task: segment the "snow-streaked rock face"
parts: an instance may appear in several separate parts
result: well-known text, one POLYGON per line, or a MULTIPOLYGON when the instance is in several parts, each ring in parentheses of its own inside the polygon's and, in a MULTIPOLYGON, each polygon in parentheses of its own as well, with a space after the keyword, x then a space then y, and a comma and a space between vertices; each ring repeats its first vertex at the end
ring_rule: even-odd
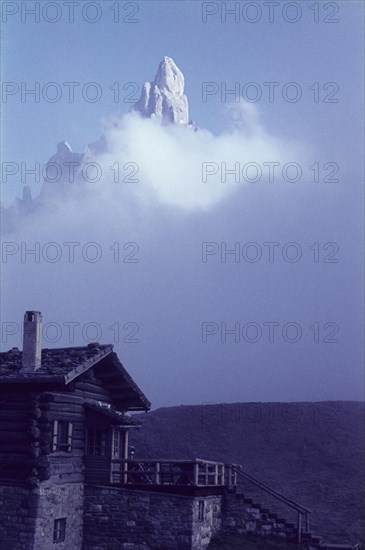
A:
MULTIPOLYGON (((56 202, 65 194, 83 189, 82 185, 85 181, 82 175, 83 168, 86 163, 107 152, 107 144, 105 134, 97 141, 89 144, 82 153, 74 152, 69 142, 65 140, 58 143, 56 152, 49 159, 46 164, 42 188, 38 196, 33 197, 29 186, 24 187, 22 199, 17 198, 7 209, 0 204, 2 216, 8 229, 15 230, 19 215, 23 215, 33 212, 40 211, 48 205, 49 197, 56 202)), ((184 126, 197 132, 198 128, 193 121, 189 121, 189 111, 188 100, 184 92, 185 79, 181 71, 170 57, 165 56, 159 65, 157 73, 153 82, 146 82, 143 87, 139 101, 129 110, 137 112, 143 117, 155 119, 164 124, 174 124, 184 126)))
POLYGON ((183 74, 171 58, 165 56, 163 60, 160 64, 154 82, 157 87, 162 91, 166 91, 176 95, 180 96, 184 94, 184 85, 185 83, 183 74))
POLYGON ((45 173, 44 182, 54 187, 55 183, 68 183, 72 182, 71 174, 77 172, 77 167, 81 165, 84 154, 74 153, 72 150, 71 146, 68 141, 63 141, 57 144, 57 152, 48 160, 45 173), (69 168, 73 163, 74 169, 69 168))
POLYGON ((165 56, 158 69, 157 73, 153 82, 146 82, 143 87, 139 101, 131 109, 140 113, 143 117, 152 118, 156 117, 165 123, 182 124, 188 124, 189 120, 189 113, 188 100, 184 92, 184 77, 181 71, 170 57, 165 56))

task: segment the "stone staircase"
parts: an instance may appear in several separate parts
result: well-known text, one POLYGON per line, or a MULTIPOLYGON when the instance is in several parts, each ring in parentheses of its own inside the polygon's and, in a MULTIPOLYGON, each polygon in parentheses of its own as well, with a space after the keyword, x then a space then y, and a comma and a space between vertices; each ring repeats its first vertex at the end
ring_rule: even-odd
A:
POLYGON ((298 525, 287 520, 283 517, 258 503, 244 493, 239 491, 236 487, 231 487, 226 492, 224 512, 224 521, 223 530, 227 533, 234 533, 251 535, 274 538, 284 542, 297 544, 302 548, 306 548, 309 550, 359 550, 359 544, 333 544, 324 541, 323 537, 315 534, 311 530, 300 529, 300 535, 298 532, 298 525))

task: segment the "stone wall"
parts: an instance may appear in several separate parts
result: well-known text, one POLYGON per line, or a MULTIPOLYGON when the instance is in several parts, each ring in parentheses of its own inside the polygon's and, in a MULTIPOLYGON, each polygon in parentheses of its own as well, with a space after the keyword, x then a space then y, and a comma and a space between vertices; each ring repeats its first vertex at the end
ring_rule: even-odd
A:
POLYGON ((26 550, 33 549, 35 528, 38 502, 38 497, 37 493, 22 487, 1 485, 0 488, 0 550, 26 550))
POLYGON ((222 496, 207 496, 203 497, 196 497, 193 506, 193 520, 192 549, 199 549, 207 548, 210 542, 211 538, 221 530, 222 522, 222 496), (204 518, 202 522, 199 517, 199 502, 203 502, 204 510, 204 518))
POLYGON ((68 483, 62 485, 42 484, 38 490, 39 498, 38 512, 36 524, 36 532, 33 550, 49 550, 54 547, 57 550, 82 550, 83 528, 84 487, 83 483, 68 483), (62 542, 53 543, 54 521, 60 518, 66 518, 66 525, 65 540, 62 542))
POLYGON ((107 550, 204 550, 208 548, 211 538, 221 532, 270 536, 291 540, 295 534, 294 525, 236 492, 227 492, 223 494, 185 495, 107 486, 86 486, 82 483, 70 483, 59 485, 47 481, 34 490, 16 486, 0 486, 0 550, 107 550), (54 519, 66 518, 65 541, 53 543, 54 519))
POLYGON ((176 495, 146 491, 128 490, 120 488, 94 486, 85 488, 84 545, 84 550, 204 550, 208 545, 212 535, 218 532, 221 525, 221 496, 190 496, 176 495), (203 517, 201 508, 199 513, 199 501, 204 501, 204 510, 203 517))

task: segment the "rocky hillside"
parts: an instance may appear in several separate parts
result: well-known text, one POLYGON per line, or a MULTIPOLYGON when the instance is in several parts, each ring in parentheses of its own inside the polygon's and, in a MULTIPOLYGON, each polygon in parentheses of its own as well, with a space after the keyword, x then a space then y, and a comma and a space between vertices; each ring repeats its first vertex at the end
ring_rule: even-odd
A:
MULTIPOLYGON (((316 403, 260 403, 206 404, 199 406, 183 406, 159 409, 140 417, 143 423, 143 428, 132 436, 131 443, 136 448, 135 457, 162 458, 200 458, 241 464, 246 471, 287 496, 310 508, 313 512, 311 518, 311 530, 323 535, 332 542, 364 542, 364 404, 357 402, 320 402, 316 403)), ((251 486, 243 486, 242 491, 275 510, 278 504, 268 500, 251 486)))

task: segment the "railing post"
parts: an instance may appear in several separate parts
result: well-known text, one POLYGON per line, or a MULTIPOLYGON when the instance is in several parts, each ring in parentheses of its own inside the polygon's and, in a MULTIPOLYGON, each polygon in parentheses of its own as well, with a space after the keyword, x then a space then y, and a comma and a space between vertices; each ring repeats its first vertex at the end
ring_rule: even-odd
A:
POLYGON ((306 526, 305 529, 306 527, 306 532, 309 532, 309 514, 307 511, 305 517, 306 526))
POLYGON ((160 464, 158 461, 155 466, 155 483, 156 485, 160 485, 160 464))
POLYGON ((298 511, 297 517, 297 521, 298 539, 298 545, 302 544, 301 543, 301 513, 302 512, 298 511))
POLYGON ((229 464, 225 466, 227 467, 226 468, 228 473, 227 474, 227 483, 229 487, 232 486, 237 486, 237 472, 234 467, 233 465, 229 464))
POLYGON ((122 466, 123 473, 123 477, 122 475, 123 480, 123 484, 127 484, 128 482, 128 463, 125 461, 123 461, 123 468, 122 466))
POLYGON ((199 466, 198 462, 195 462, 194 465, 194 485, 197 486, 198 486, 199 476, 199 466))
POLYGON ((113 466, 113 462, 111 459, 110 466, 110 483, 113 484, 114 482, 114 473, 113 466))

